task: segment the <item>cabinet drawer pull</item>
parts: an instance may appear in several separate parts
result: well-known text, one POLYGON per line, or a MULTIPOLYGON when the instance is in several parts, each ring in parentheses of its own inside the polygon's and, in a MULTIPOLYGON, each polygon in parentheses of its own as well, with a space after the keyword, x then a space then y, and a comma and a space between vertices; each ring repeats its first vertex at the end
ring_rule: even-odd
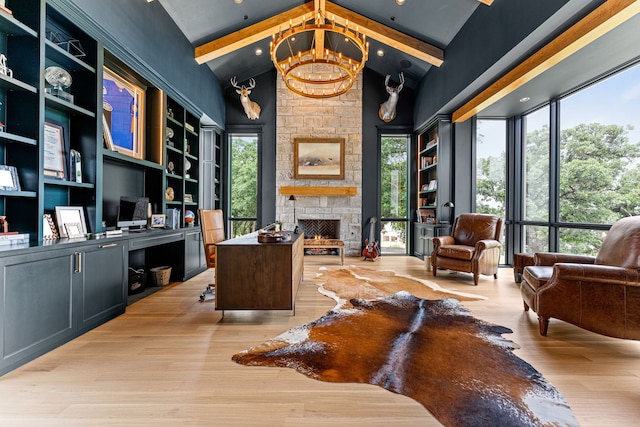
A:
POLYGON ((76 259, 76 267, 74 271, 74 273, 81 273, 82 271, 82 254, 78 252, 75 253, 76 259))
POLYGON ((117 246, 117 244, 115 243, 110 243, 112 244, 107 244, 99 246, 99 249, 101 249, 113 247, 117 246))

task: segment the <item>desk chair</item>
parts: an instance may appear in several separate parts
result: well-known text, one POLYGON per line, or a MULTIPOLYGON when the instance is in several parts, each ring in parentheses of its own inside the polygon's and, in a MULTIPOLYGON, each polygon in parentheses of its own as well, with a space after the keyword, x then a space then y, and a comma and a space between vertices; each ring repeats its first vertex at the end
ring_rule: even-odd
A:
MULTIPOLYGON (((215 268, 216 264, 216 244, 221 241, 225 240, 224 223, 223 210, 206 210, 199 208, 198 215, 201 228, 203 246, 207 264, 207 268, 215 268)), ((204 301, 207 295, 215 296, 215 283, 208 285, 201 295, 199 300, 204 301)))

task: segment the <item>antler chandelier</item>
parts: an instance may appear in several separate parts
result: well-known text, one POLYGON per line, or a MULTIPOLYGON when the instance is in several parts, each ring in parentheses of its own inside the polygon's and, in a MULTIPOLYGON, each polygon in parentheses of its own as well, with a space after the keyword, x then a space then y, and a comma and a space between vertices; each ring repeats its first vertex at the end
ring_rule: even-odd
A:
POLYGON ((322 10, 318 9, 315 14, 308 17, 303 16, 301 22, 295 23, 290 20, 288 29, 278 31, 272 38, 270 52, 273 63, 280 72, 287 87, 293 92, 306 97, 317 98, 327 98, 340 95, 348 91, 356 80, 357 75, 362 69, 368 57, 369 44, 364 35, 357 27, 350 28, 348 20, 342 26, 333 19, 329 21, 325 19, 322 10))

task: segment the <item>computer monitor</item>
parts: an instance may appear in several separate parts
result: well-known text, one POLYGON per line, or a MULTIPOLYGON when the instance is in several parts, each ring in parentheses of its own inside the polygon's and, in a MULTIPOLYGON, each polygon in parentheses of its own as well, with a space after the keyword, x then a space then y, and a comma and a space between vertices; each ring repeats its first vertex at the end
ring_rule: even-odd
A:
POLYGON ((120 196, 120 203, 118 208, 117 227, 121 228, 144 227, 147 225, 147 216, 149 200, 147 197, 140 197, 120 196))

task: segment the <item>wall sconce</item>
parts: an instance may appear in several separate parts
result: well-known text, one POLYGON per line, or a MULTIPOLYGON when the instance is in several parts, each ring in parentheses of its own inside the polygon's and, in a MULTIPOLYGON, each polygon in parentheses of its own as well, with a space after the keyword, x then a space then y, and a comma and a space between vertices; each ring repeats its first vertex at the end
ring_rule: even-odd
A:
POLYGON ((450 201, 443 203, 443 207, 448 208, 449 208, 449 221, 442 221, 442 223, 448 223, 452 224, 454 219, 454 210, 453 208, 455 207, 454 202, 450 201))

